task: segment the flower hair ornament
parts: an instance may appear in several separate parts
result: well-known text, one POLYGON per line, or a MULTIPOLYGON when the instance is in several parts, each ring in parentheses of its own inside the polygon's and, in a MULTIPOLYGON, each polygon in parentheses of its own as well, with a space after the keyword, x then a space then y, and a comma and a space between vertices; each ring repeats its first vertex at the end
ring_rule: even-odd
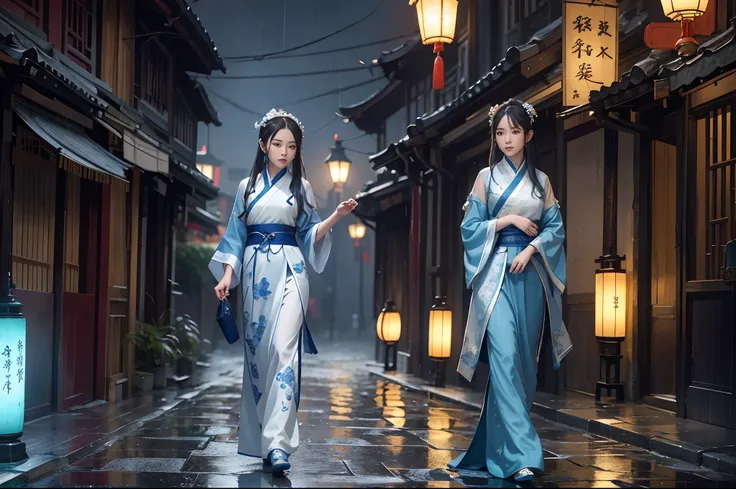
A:
POLYGON ((292 114, 287 112, 282 109, 277 110, 272 108, 262 119, 261 121, 257 121, 254 125, 256 129, 260 129, 264 124, 271 120, 275 118, 282 117, 288 118, 292 120, 301 128, 302 134, 304 134, 304 127, 302 123, 292 114))
POLYGON ((489 111, 489 125, 493 125, 494 118, 499 109, 513 101, 520 103, 523 107, 527 113, 529 117, 532 124, 534 123, 537 117, 537 113, 532 104, 514 99, 510 99, 505 102, 492 106, 489 111))

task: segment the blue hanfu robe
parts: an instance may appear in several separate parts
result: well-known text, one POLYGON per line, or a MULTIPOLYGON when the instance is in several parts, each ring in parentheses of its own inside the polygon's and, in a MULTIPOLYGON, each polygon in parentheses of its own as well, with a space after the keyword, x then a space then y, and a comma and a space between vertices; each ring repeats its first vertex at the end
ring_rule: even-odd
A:
POLYGON ((457 371, 469 381, 473 378, 484 340, 487 348, 490 371, 482 413, 477 429, 468 451, 447 465, 452 470, 466 469, 486 471, 496 478, 508 478, 523 468, 543 472, 543 455, 541 443, 529 416, 536 389, 537 368, 544 330, 550 331, 553 354, 553 366, 556 370, 573 346, 562 320, 561 297, 565 287, 566 265, 564 246, 564 229, 558 205, 547 176, 543 172, 536 170, 538 180, 544 190, 544 196, 535 195, 526 163, 517 168, 507 157, 492 169, 486 167, 480 171, 464 207, 465 216, 461 225, 466 283, 472 293, 461 355, 457 371), (538 224, 538 237, 531 238, 512 225, 497 231, 497 219, 509 215, 520 215, 538 224), (509 270, 514 258, 530 244, 537 250, 521 274, 511 274, 509 270))
POLYGON ((316 211, 316 202, 310 183, 303 179, 305 203, 301 215, 290 187, 292 176, 290 169, 285 169, 271 178, 265 169, 257 178, 254 189, 248 197, 246 221, 239 217, 244 211, 244 196, 248 183, 248 177, 240 183, 226 231, 208 266, 218 281, 223 277, 225 263, 233 267, 231 289, 243 282, 243 342, 245 358, 238 451, 241 455, 266 458, 271 450, 278 448, 291 455, 299 445, 297 414, 300 399, 301 361, 302 351, 316 355, 317 351, 306 323, 309 289, 306 260, 318 274, 324 270, 331 248, 331 230, 317 243, 316 234, 321 219, 316 211))

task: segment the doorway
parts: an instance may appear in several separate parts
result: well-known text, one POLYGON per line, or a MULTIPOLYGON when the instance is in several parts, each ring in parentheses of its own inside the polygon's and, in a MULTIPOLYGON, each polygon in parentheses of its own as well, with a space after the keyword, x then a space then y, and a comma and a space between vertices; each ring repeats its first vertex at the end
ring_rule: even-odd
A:
POLYGON ((651 188, 651 217, 650 221, 651 241, 651 302, 650 306, 651 320, 649 397, 647 401, 660 407, 672 411, 676 411, 676 338, 677 334, 676 311, 677 296, 676 227, 676 191, 677 161, 676 146, 660 141, 654 141, 652 145, 651 188))

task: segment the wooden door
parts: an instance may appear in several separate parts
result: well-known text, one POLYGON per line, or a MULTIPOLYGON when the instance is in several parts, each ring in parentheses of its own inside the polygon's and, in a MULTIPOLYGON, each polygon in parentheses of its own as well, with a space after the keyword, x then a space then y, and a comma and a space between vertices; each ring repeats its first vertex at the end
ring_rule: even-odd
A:
POLYGON ((650 395, 663 396, 674 399, 675 393, 676 335, 676 180, 677 171, 676 146, 657 141, 652 145, 651 202, 651 316, 650 386, 650 395))
POLYGON ((77 171, 78 167, 71 163, 67 166, 66 183, 66 203, 64 233, 63 299, 59 381, 59 410, 64 411, 74 406, 81 405, 94 400, 96 316, 95 312, 96 308, 97 263, 99 242, 99 228, 98 224, 99 210, 98 184, 81 178, 77 171))
POLYGON ((681 353, 682 389, 687 395, 683 406, 678 390, 678 412, 692 419, 736 429, 736 417, 732 415, 736 407, 736 337, 734 325, 736 314, 736 288, 723 282, 721 275, 723 252, 726 242, 736 237, 736 145, 731 144, 736 138, 736 126, 732 118, 736 97, 704 105, 688 114, 686 135, 687 159, 680 187, 682 191, 680 199, 684 223, 682 240, 685 245, 683 256, 684 273, 683 277, 681 323, 683 343, 681 353))

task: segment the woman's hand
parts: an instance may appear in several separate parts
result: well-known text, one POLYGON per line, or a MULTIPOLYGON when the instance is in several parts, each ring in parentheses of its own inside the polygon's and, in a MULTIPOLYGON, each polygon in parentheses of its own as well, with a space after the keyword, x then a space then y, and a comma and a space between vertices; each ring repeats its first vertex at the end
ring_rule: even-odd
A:
POLYGON ((519 274, 523 272, 535 251, 535 250, 531 245, 517 255, 514 259, 509 270, 513 274, 519 274))
POLYGON ((344 217, 351 213, 355 208, 359 204, 352 198, 339 204, 335 212, 340 218, 344 217))
POLYGON ((225 272, 223 277, 214 289, 217 297, 219 301, 225 300, 229 294, 229 291, 232 277, 232 273, 233 269, 229 265, 225 265, 225 272))
POLYGON ((527 218, 519 215, 515 215, 513 216, 512 224, 520 230, 529 236, 534 237, 538 236, 538 226, 533 222, 527 218))

